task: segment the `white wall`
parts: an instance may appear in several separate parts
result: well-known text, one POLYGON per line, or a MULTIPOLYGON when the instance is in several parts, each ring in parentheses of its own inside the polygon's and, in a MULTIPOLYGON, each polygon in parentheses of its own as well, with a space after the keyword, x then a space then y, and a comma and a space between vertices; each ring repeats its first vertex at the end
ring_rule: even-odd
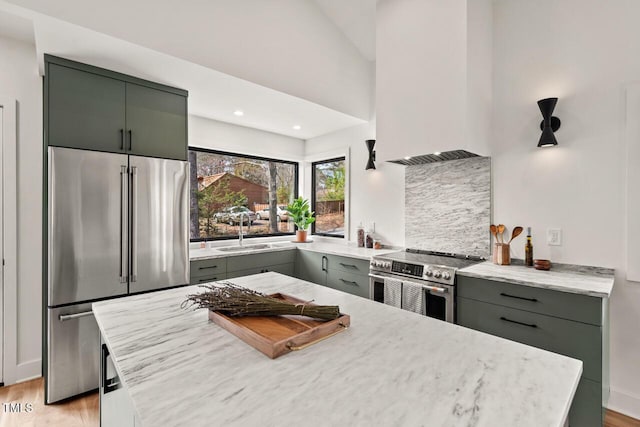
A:
MULTIPOLYGON (((368 152, 364 141, 368 139, 375 139, 375 121, 368 124, 352 127, 305 141, 305 152, 307 159, 316 160, 333 157, 340 153, 349 153, 349 188, 350 192, 349 205, 349 240, 357 242, 356 228, 361 221, 365 226, 371 222, 375 222, 375 231, 385 245, 404 245, 404 167, 380 161, 376 161, 377 170, 364 170, 368 157, 368 152)), ((310 180, 308 180, 305 194, 310 194, 310 180)))
POLYGON ((196 116, 189 116, 188 126, 189 138, 189 145, 192 146, 236 153, 295 161, 301 161, 304 157, 304 141, 299 139, 259 130, 196 116))
POLYGON ((369 118, 369 88, 370 76, 369 63, 349 40, 323 12, 314 1, 286 0, 245 0, 241 1, 215 0, 206 1, 184 0, 179 3, 138 0, 133 4, 127 0, 114 0, 102 2, 88 2, 81 0, 54 2, 46 0, 9 0, 12 3, 118 38, 298 97, 362 119, 369 118))
POLYGON ((0 37, 0 57, 2 61, 0 68, 0 93, 4 99, 14 99, 18 101, 17 114, 18 124, 17 133, 18 225, 17 235, 18 243, 17 266, 17 325, 6 325, 17 330, 17 342, 16 367, 7 367, 14 372, 5 372, 5 379, 15 379, 20 380, 39 375, 41 371, 41 290, 42 286, 41 267, 42 177, 42 80, 39 75, 34 46, 26 43, 0 37))
MULTIPOLYGON (((492 162, 494 177, 494 222, 533 227, 534 256, 562 262, 612 267, 616 269, 616 283, 611 299, 611 396, 608 407, 640 418, 640 283, 626 281, 625 231, 625 149, 623 136, 625 128, 625 86, 640 80, 640 2, 633 0, 602 1, 598 0, 499 0, 494 3, 494 90, 492 162), (555 114, 562 120, 562 126, 556 134, 559 144, 556 148, 537 149, 541 116, 535 101, 552 95, 559 98, 555 114), (545 244, 545 230, 550 227, 563 228, 563 246, 550 247, 545 244)), ((522 257, 524 241, 520 238, 514 246, 515 255, 522 257)))

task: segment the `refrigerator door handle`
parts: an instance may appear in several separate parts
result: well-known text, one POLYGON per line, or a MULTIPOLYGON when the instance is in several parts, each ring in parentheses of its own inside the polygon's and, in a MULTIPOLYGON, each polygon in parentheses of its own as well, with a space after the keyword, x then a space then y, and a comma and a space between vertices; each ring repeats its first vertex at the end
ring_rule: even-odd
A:
POLYGON ((120 283, 126 283, 128 278, 127 275, 127 201, 127 179, 128 175, 127 170, 127 166, 121 164, 121 198, 120 221, 120 273, 119 271, 120 279, 120 283))
POLYGON ((131 282, 136 282, 138 265, 137 258, 137 223, 138 205, 137 201, 138 193, 138 187, 137 167, 132 165, 131 170, 131 242, 131 273, 130 278, 131 282))
POLYGON ((63 322, 84 317, 92 316, 93 314, 94 313, 91 310, 87 311, 73 314, 63 315, 59 315, 58 317, 59 321, 63 322))

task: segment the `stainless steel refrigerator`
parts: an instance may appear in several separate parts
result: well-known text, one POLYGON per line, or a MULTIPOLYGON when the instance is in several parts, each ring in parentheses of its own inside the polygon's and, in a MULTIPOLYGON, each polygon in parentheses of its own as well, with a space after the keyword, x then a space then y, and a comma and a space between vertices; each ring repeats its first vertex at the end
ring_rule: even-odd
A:
POLYGON ((99 380, 99 332, 91 310, 91 303, 100 300, 187 284, 189 280, 189 219, 188 162, 55 147, 48 147, 48 289, 46 297, 46 336, 45 391, 48 404, 97 388, 99 380))

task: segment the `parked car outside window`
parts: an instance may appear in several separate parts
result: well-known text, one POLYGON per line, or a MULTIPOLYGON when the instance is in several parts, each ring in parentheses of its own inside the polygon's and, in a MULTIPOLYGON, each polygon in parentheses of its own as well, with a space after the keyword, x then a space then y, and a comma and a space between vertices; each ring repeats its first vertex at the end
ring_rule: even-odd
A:
POLYGON ((242 213, 242 221, 243 225, 253 224, 256 218, 256 216, 254 212, 243 206, 226 207, 221 211, 215 214, 214 215, 214 220, 219 223, 227 223, 230 225, 240 224, 240 217, 242 213))
MULTIPOLYGON (((277 206, 277 221, 280 222, 288 221, 288 212, 284 210, 281 206, 277 206)), ((268 208, 266 208, 256 212, 256 218, 257 220, 261 220, 265 219, 268 220, 270 216, 270 212, 268 208)))

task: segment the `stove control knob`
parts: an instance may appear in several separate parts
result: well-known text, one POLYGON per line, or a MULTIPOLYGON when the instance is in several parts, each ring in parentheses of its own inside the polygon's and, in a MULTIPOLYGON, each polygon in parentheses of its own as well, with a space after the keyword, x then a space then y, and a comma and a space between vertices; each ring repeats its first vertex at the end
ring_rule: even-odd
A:
POLYGON ((445 271, 445 272, 442 273, 442 278, 446 280, 449 280, 451 278, 451 274, 450 273, 445 271))
POLYGON ((433 277, 436 278, 440 278, 442 275, 443 274, 439 271, 437 270, 433 273, 433 277))
POLYGON ((386 264, 386 268, 390 269, 392 268, 392 264, 391 262, 387 262, 386 264))
POLYGON ((425 273, 425 274, 427 277, 431 277, 433 275, 433 271, 429 270, 428 269, 425 273))

